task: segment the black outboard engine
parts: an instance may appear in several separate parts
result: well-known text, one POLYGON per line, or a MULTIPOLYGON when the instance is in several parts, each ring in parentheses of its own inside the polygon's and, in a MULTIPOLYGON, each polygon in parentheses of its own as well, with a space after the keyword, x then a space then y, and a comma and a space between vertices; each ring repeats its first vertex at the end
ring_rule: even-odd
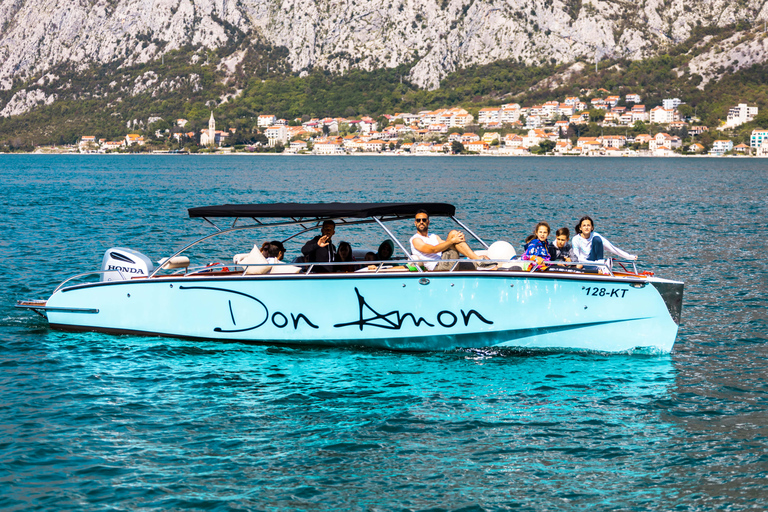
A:
POLYGON ((100 281, 116 281, 127 280, 137 276, 148 277, 154 270, 154 266, 149 258, 145 255, 137 251, 127 248, 115 247, 107 250, 104 255, 101 268, 102 271, 109 271, 101 274, 100 281))

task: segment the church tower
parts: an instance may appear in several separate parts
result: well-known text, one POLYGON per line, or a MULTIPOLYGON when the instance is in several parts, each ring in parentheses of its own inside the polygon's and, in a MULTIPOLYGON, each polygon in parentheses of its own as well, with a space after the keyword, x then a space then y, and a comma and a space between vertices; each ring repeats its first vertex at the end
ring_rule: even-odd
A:
POLYGON ((216 143, 215 122, 212 110, 208 125, 208 144, 213 145, 216 143))

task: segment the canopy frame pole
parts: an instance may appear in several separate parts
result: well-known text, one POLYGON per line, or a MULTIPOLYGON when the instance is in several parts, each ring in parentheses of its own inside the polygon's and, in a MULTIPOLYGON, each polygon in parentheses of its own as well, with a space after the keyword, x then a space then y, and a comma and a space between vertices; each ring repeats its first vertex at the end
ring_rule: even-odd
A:
POLYGON ((468 232, 479 242, 487 249, 489 249, 489 245, 464 224, 455 217, 456 216, 451 215, 450 218, 460 226, 468 232))
MULTIPOLYGON (((399 246, 406 256, 406 259, 409 260, 413 259, 410 253, 402 244, 399 240, 377 217, 372 217, 382 228, 395 243, 399 246)), ((419 265, 417 265, 418 271, 423 273, 423 271, 419 265)))

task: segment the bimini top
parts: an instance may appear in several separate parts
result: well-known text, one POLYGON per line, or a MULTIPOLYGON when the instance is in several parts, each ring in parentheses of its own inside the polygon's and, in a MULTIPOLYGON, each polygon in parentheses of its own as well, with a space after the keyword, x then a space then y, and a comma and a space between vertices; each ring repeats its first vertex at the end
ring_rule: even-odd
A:
POLYGON ((189 217, 234 217, 307 219, 312 218, 366 218, 395 215, 399 217, 414 216, 418 210, 426 210, 430 216, 453 216, 455 212, 455 206, 445 203, 273 203, 269 204, 257 204, 225 205, 189 208, 189 217))

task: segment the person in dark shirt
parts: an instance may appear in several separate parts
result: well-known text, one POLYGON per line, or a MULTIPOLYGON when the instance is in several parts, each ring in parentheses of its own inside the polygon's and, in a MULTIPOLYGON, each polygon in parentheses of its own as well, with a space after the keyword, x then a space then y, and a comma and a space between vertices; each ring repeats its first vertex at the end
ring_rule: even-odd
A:
MULTIPOLYGON (((327 220, 322 223, 321 234, 308 241, 302 248, 302 253, 305 258, 305 262, 315 262, 319 263, 328 262, 333 262, 336 254, 336 249, 332 242, 332 238, 335 233, 335 221, 327 220)), ((316 265, 313 268, 313 272, 333 272, 332 266, 316 265)))
POLYGON ((564 227, 557 230, 555 243, 552 247, 552 261, 564 261, 568 262, 575 261, 575 255, 573 251, 573 248, 569 240, 570 238, 570 232, 568 228, 564 227))

